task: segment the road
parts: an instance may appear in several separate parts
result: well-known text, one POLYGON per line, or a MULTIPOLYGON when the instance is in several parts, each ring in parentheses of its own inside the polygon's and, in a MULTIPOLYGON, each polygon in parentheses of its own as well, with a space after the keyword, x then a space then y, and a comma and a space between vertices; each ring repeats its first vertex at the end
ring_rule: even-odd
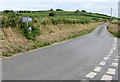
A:
POLYGON ((117 41, 118 39, 114 37, 107 31, 107 27, 108 23, 105 23, 97 28, 92 32, 88 34, 71 40, 58 44, 54 45, 44 48, 39 49, 21 54, 20 55, 11 57, 12 58, 3 59, 2 62, 3 75, 2 79, 5 80, 118 80, 118 57, 119 59, 118 52, 117 41))

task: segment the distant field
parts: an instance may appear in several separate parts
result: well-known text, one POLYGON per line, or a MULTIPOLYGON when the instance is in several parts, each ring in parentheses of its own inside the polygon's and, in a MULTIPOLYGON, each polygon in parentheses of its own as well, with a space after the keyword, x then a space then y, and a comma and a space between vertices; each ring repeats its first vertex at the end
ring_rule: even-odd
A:
POLYGON ((37 17, 41 17, 48 16, 49 13, 52 12, 56 13, 56 15, 61 17, 64 16, 62 17, 67 16, 85 16, 90 17, 95 16, 101 18, 99 17, 103 18, 102 17, 106 18, 110 18, 110 16, 99 14, 90 13, 86 13, 82 12, 76 13, 73 11, 43 11, 39 12, 27 13, 20 13, 24 16, 28 16, 37 17))
POLYGON ((92 18, 90 19, 98 18, 99 21, 99 18, 103 18, 101 20, 109 19, 111 17, 109 16, 100 14, 86 13, 82 12, 76 13, 72 11, 42 11, 40 12, 26 13, 20 13, 20 15, 25 16, 37 17, 44 18, 42 17, 46 17, 50 18, 49 13, 52 12, 56 13, 56 17, 55 15, 54 18, 72 18, 76 19, 83 18, 92 18))

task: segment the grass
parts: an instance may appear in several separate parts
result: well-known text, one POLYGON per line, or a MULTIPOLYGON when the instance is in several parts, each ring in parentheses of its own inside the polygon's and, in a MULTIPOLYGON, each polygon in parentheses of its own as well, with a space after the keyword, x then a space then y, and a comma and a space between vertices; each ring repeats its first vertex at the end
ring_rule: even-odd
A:
POLYGON ((120 25, 118 21, 116 20, 112 21, 112 22, 108 27, 109 32, 113 34, 111 35, 115 35, 113 36, 120 38, 120 30, 119 32, 120 25))
POLYGON ((100 19, 92 16, 96 16, 109 18, 109 16, 100 15, 91 13, 77 13, 69 11, 54 11, 56 14, 56 16, 50 17, 52 16, 48 16, 51 11, 41 11, 43 12, 25 13, 11 14, 9 15, 13 17, 7 18, 10 16, 4 13, 3 20, 4 18, 3 25, 4 36, 2 37, 4 42, 2 44, 3 51, 2 56, 4 57, 8 57, 14 55, 14 54, 24 52, 42 47, 48 46, 54 44, 54 43, 58 43, 66 40, 78 37, 91 32, 93 30, 98 26, 101 24, 103 24, 103 22, 98 22, 100 21, 104 21, 108 19, 100 19), (36 27, 36 32, 35 30, 32 34, 28 34, 25 33, 28 33, 28 30, 24 30, 28 28, 23 28, 19 25, 22 25, 20 20, 17 20, 25 16, 29 16, 33 18, 33 20, 34 21, 30 22, 34 30, 36 27), (27 38, 31 38, 31 36, 33 37, 32 40, 27 38), (85 16, 85 15, 89 15, 90 16, 85 16), (24 33, 26 36, 22 34, 24 33), (12 25, 15 24, 15 26, 12 25), (39 32, 37 31, 40 30, 39 32), (12 24, 11 22, 12 20, 12 24), (80 15, 81 14, 83 15, 80 15), (34 35, 35 34, 37 35, 34 35))
POLYGON ((41 30, 42 34, 41 32, 42 35, 37 37, 35 41, 30 41, 24 38, 20 35, 16 34, 16 32, 14 32, 11 28, 7 29, 7 28, 5 29, 6 35, 7 36, 9 37, 10 36, 12 37, 5 40, 3 46, 5 51, 3 52, 2 56, 4 57, 8 57, 18 53, 24 52, 35 49, 48 46, 54 44, 54 43, 58 43, 66 40, 78 37, 91 32, 94 29, 101 24, 103 23, 93 23, 89 24, 66 24, 60 25, 62 24, 55 26, 57 25, 52 25, 48 27, 46 27, 46 29, 41 29, 42 31, 41 30), (54 32, 50 33, 47 29, 48 29, 54 32))

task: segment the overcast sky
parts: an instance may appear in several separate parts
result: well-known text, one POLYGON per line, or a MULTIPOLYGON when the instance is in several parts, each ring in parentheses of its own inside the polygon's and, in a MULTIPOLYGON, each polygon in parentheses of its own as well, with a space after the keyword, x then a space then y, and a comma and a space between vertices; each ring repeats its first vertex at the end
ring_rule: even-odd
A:
POLYGON ((116 16, 117 18, 118 14, 118 1, 120 1, 120 0, 0 0, 0 9, 1 11, 9 9, 10 10, 47 10, 51 8, 55 9, 59 8, 67 11, 75 11, 76 9, 80 10, 84 10, 83 9, 89 12, 100 13, 110 15, 111 6, 113 9, 113 16, 116 16))

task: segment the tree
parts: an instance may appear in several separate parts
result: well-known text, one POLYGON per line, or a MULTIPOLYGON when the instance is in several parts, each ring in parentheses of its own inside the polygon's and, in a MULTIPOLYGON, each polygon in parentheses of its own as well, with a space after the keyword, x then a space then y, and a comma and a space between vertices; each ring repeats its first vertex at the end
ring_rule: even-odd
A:
POLYGON ((81 11, 77 10, 76 9, 75 13, 79 13, 81 11))
POLYGON ((64 11, 61 9, 56 9, 56 11, 64 11))
POLYGON ((55 11, 51 8, 51 9, 47 11, 55 11))
POLYGON ((13 10, 5 10, 2 12, 7 13, 13 13, 13 10))
POLYGON ((86 12, 86 10, 82 10, 81 12, 86 12))

